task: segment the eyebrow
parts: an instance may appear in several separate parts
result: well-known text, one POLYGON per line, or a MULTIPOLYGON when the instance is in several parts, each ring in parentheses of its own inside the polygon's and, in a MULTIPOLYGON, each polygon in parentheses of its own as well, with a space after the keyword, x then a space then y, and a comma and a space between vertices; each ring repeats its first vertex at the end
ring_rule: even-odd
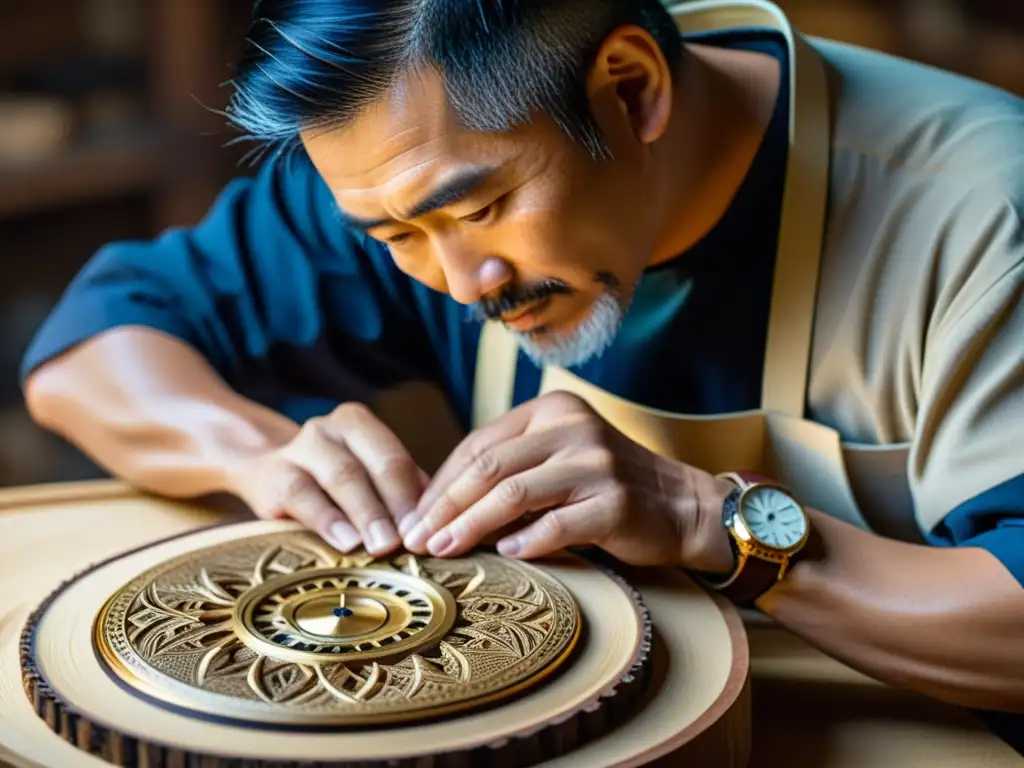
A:
MULTIPOLYGON (((496 169, 492 167, 475 167, 459 172, 444 182, 418 203, 406 214, 405 218, 414 219, 463 200, 483 185, 496 169)), ((337 207, 338 215, 347 226, 359 230, 365 231, 388 224, 397 223, 393 218, 366 219, 354 216, 337 207)))

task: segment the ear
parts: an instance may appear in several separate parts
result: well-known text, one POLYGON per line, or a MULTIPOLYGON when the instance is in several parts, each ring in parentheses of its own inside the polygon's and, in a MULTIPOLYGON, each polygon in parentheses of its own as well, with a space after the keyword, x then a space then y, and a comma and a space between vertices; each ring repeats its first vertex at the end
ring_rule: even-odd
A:
POLYGON ((645 144, 653 143, 661 137, 666 130, 671 116, 673 99, 673 74, 657 42, 642 28, 632 25, 617 28, 605 38, 597 54, 588 79, 588 94, 595 114, 606 119, 614 115, 627 121, 633 139, 645 144))

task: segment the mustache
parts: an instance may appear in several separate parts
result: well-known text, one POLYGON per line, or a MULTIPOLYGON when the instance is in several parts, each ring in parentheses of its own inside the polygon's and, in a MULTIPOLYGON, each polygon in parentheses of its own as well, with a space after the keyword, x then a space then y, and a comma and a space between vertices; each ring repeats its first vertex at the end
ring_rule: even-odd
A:
POLYGON ((569 295, 574 292, 569 286, 559 280, 549 279, 535 285, 522 287, 518 286, 509 286, 496 296, 483 298, 473 306, 474 315, 481 320, 495 320, 519 308, 542 300, 555 295, 569 295))

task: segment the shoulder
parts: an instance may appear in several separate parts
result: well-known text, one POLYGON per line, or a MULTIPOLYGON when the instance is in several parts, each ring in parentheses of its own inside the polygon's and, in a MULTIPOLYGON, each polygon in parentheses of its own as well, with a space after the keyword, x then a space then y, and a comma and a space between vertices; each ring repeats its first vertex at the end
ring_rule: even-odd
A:
POLYGON ((966 350, 966 339, 1001 313, 1016 316, 1024 270, 1024 100, 976 81, 887 55, 829 41, 812 40, 829 69, 833 120, 828 215, 821 267, 811 386, 812 408, 851 439, 878 444, 911 440, 920 428, 921 410, 944 378, 954 374, 954 358, 966 350))
POLYGON ((895 56, 842 43, 812 38, 811 43, 827 65, 832 105, 834 150, 876 159, 898 172, 931 174, 939 179, 968 185, 1017 180, 1015 187, 1024 187, 1024 181, 1007 166, 1024 167, 1024 99, 999 88, 947 71, 895 56))
POLYGON ((928 281, 933 299, 931 320, 954 317, 974 303, 1024 261, 1024 99, 981 82, 893 56, 838 43, 818 41, 818 47, 833 73, 833 137, 831 161, 831 225, 847 239, 851 252, 873 266, 886 265, 885 274, 898 286, 904 281, 928 281), (856 223, 859 236, 842 222, 856 223))
POLYGON ((1024 99, 993 86, 957 74, 890 55, 832 41, 814 40, 813 44, 825 62, 829 73, 832 115, 832 191, 839 206, 860 192, 887 192, 888 208, 909 212, 928 206, 942 221, 967 214, 975 218, 974 205, 1018 219, 1024 208, 1024 99))

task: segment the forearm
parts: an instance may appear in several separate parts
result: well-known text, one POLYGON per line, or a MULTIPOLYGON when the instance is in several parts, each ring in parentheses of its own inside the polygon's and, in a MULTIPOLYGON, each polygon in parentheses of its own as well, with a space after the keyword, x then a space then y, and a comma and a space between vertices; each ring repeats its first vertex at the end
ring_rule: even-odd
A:
POLYGON ((233 392, 198 353, 181 342, 149 329, 125 327, 96 337, 40 368, 26 383, 26 403, 38 424, 64 437, 114 475, 154 493, 181 498, 198 496, 228 490, 229 467, 240 458, 285 444, 298 432, 298 424, 233 392))
POLYGON ((1000 563, 986 551, 975 548, 947 549, 921 546, 885 539, 817 512, 811 512, 815 535, 807 554, 780 583, 759 600, 758 608, 830 655, 879 680, 920 691, 935 698, 966 707, 1024 712, 1024 589, 1000 563))

